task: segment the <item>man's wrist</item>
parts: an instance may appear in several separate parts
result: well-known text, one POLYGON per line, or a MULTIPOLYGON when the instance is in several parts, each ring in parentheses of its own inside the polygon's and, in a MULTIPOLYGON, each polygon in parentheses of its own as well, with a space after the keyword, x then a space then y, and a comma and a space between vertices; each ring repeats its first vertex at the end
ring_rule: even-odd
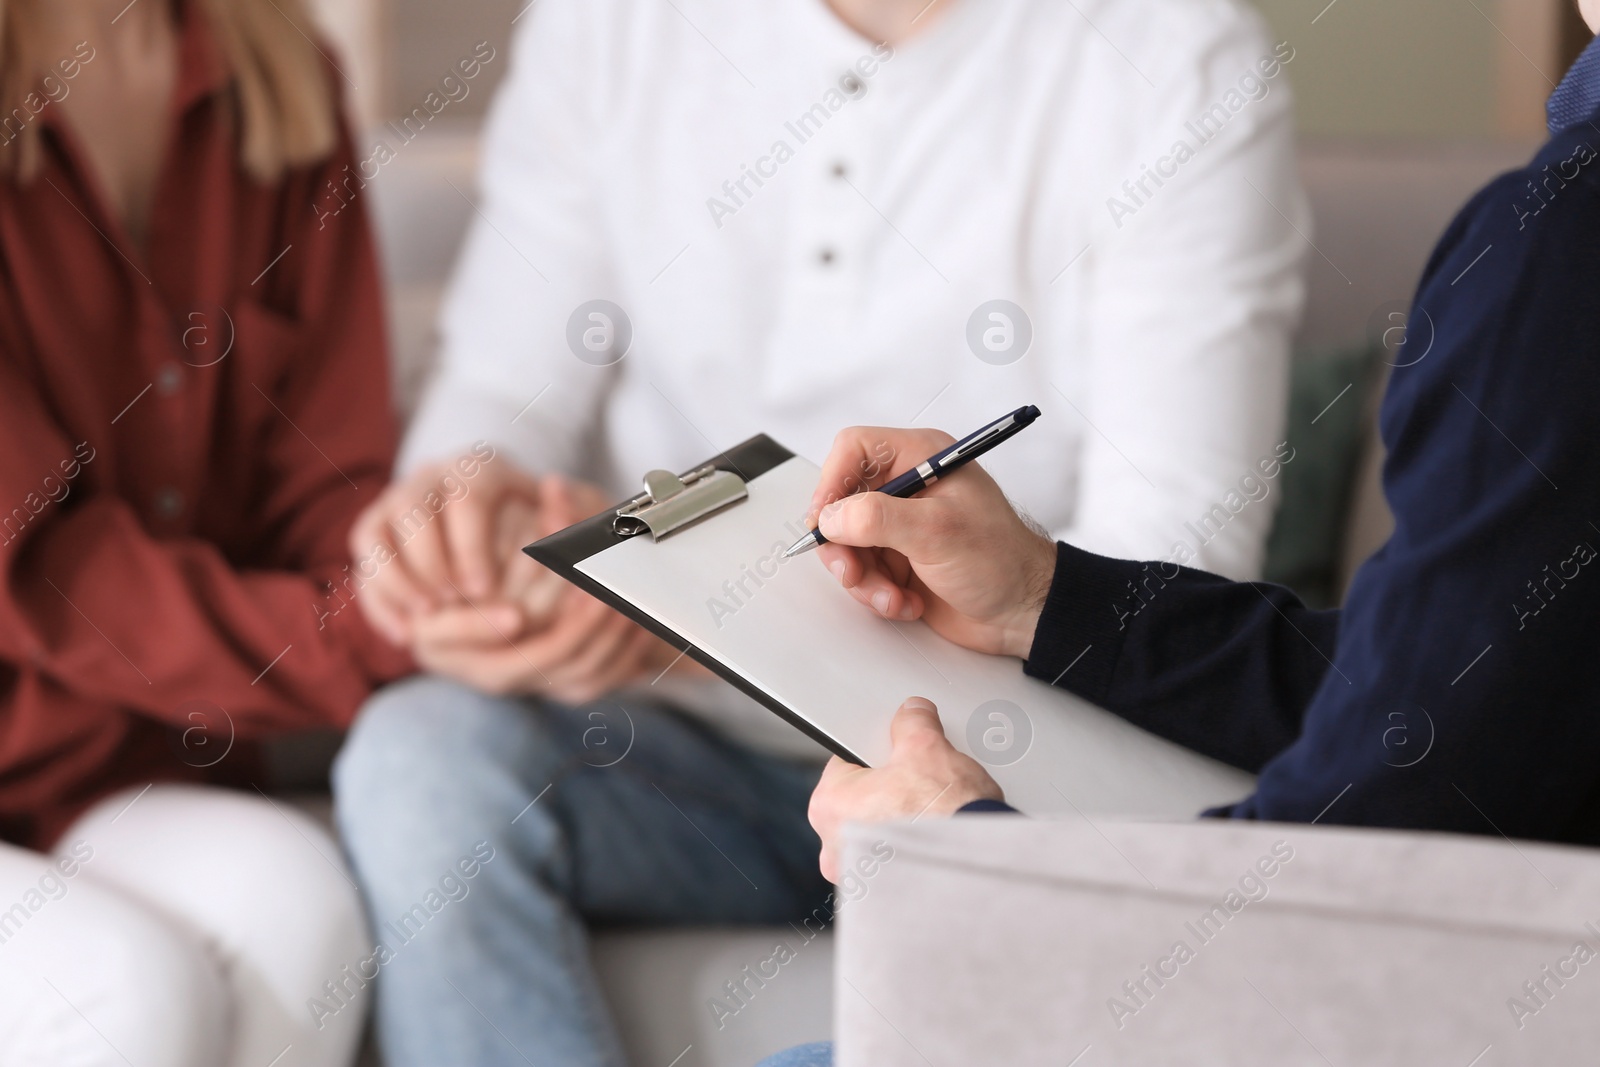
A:
POLYGON ((933 801, 922 809, 924 814, 943 817, 953 815, 968 804, 980 800, 996 799, 1001 796, 998 786, 992 783, 968 782, 959 782, 943 788, 933 801))
POLYGON ((1029 657, 1036 631, 1054 579, 1058 556, 1055 542, 1044 537, 1033 538, 1023 564, 1023 597, 1006 628, 1004 643, 1006 654, 1025 660, 1029 657))

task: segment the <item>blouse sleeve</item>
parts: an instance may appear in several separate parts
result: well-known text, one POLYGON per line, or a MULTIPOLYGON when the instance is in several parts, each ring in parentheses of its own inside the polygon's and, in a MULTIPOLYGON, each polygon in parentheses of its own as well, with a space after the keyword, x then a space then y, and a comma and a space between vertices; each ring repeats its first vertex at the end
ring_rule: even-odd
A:
MULTIPOLYGON (((287 236, 300 260, 295 297, 303 341, 290 371, 258 396, 284 415, 259 446, 264 474, 257 521, 266 547, 262 569, 240 569, 205 539, 151 537, 128 502, 111 493, 94 493, 67 478, 94 461, 94 441, 73 441, 53 416, 50 403, 12 360, 0 360, 0 497, 27 509, 31 520, 0 531, 0 660, 30 664, 56 684, 81 696, 177 723, 178 707, 200 690, 228 710, 242 736, 319 724, 345 724, 374 684, 407 671, 409 660, 368 628, 356 609, 328 612, 330 584, 345 579, 347 528, 386 484, 395 434, 389 399, 380 288, 369 226, 362 211, 350 211, 323 228, 309 211, 287 236), (46 499, 40 478, 71 486, 58 502, 46 499)), ((319 184, 353 158, 347 136, 314 178, 319 184)))

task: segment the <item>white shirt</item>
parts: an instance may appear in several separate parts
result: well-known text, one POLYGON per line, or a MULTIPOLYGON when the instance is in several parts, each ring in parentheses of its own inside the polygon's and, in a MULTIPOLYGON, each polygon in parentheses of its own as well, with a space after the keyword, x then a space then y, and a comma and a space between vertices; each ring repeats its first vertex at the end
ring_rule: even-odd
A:
MULTIPOLYGON (((1301 307, 1307 209, 1295 175, 1287 76, 1261 77, 1273 50, 1258 16, 1231 0, 943 0, 920 33, 889 51, 856 35, 820 0, 540 0, 521 18, 510 71, 488 122, 480 206, 443 311, 441 365, 407 436, 401 467, 454 454, 486 438, 527 469, 565 471, 630 496, 648 468, 686 469, 759 431, 820 462, 838 429, 855 424, 937 426, 959 436, 1024 403, 1038 404, 1044 417, 982 461, 1016 503, 1060 537, 1096 552, 1128 558, 1169 558, 1194 521, 1211 512, 1282 438, 1289 338, 1301 307), (623 309, 632 341, 618 363, 582 346, 605 341, 607 321, 573 313, 600 298, 623 309), (1024 313, 977 314, 992 300, 1009 301, 1024 313), (1194 152, 1179 165, 1171 154, 1180 139, 1194 152)), ((1189 563, 1238 578, 1257 575, 1276 494, 1240 509, 1189 563)))

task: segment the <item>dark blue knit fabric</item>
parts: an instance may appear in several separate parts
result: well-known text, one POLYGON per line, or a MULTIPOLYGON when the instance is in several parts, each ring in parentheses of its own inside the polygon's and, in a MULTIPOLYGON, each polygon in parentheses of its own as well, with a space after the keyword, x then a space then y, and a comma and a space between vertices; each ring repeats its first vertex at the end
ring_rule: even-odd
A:
POLYGON ((1341 612, 1309 611, 1286 589, 1175 569, 1107 559, 1065 546, 1027 668, 1158 734, 1260 775, 1256 793, 1216 813, 1241 818, 1443 830, 1600 845, 1600 436, 1600 94, 1600 59, 1591 47, 1552 104, 1553 122, 1563 127, 1526 167, 1500 177, 1467 205, 1445 234, 1425 270, 1383 404, 1384 488, 1397 522, 1392 537, 1357 573, 1341 612), (1144 604, 1129 616, 1135 589, 1144 604))

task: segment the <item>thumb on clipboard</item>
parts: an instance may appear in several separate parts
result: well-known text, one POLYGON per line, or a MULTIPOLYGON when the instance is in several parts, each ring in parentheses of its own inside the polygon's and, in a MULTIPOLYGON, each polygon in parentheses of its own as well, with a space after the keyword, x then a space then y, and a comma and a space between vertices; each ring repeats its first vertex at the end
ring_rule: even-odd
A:
POLYGON ((808 818, 822 841, 820 864, 823 875, 835 884, 839 881, 838 858, 839 831, 844 822, 874 822, 952 814, 975 799, 1004 800, 1002 790, 979 762, 955 749, 945 737, 934 703, 922 697, 909 697, 890 722, 892 753, 887 763, 879 768, 860 767, 836 756, 827 764, 809 803, 808 818))

